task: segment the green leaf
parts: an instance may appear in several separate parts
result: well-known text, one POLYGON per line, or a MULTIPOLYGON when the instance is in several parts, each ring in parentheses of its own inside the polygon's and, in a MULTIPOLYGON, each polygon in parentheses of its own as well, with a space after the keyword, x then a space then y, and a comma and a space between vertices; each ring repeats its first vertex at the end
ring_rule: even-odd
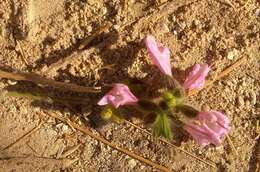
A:
POLYGON ((157 114, 156 119, 153 125, 153 136, 157 137, 162 136, 168 139, 171 139, 172 138, 172 134, 169 121, 168 117, 166 113, 162 111, 155 113, 157 114))
POLYGON ((101 117, 105 120, 111 120, 117 123, 122 123, 124 120, 123 116, 120 114, 118 110, 111 105, 107 105, 102 111, 101 113, 101 117))

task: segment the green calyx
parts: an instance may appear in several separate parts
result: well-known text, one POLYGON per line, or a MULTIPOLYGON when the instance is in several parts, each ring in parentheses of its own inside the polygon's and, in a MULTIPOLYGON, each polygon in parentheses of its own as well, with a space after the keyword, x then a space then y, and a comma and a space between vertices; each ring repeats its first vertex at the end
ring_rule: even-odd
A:
POLYGON ((167 91, 163 92, 162 96, 163 102, 162 100, 161 105, 165 106, 164 105, 164 104, 167 105, 168 108, 170 109, 182 103, 183 101, 182 95, 180 94, 179 94, 178 90, 174 90, 172 91, 167 91))
POLYGON ((148 114, 146 115, 145 116, 145 120, 148 122, 152 122, 153 128, 153 136, 156 137, 162 136, 168 139, 171 139, 172 137, 172 133, 171 131, 169 118, 166 112, 161 106, 153 102, 153 101, 143 99, 138 101, 138 105, 140 109, 141 109, 148 114))
POLYGON ((101 115, 102 119, 107 120, 111 120, 117 123, 122 123, 124 119, 122 115, 120 114, 118 110, 111 105, 108 105, 102 110, 101 115))

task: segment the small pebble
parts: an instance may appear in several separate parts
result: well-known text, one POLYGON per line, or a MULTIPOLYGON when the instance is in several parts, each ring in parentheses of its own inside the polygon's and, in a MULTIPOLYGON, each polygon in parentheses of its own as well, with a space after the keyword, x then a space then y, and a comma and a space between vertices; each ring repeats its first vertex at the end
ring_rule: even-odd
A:
POLYGON ((232 83, 231 81, 227 81, 226 83, 229 87, 230 85, 231 87, 232 83))
POLYGON ((240 52, 236 49, 232 49, 234 50, 229 51, 227 55, 227 57, 229 60, 233 60, 235 56, 236 57, 239 53, 240 52))
POLYGON ((210 106, 207 104, 203 104, 201 108, 202 111, 209 111, 210 110, 210 106))
POLYGON ((88 4, 93 5, 97 2, 94 0, 88 0, 88 2, 87 0, 88 4))
POLYGON ((251 101, 252 105, 255 105, 257 101, 256 93, 255 92, 251 90, 249 93, 251 98, 251 101))
POLYGON ((128 164, 131 169, 133 169, 137 164, 136 160, 134 159, 132 159, 128 161, 128 164))
POLYGON ((112 151, 112 156, 115 157, 117 156, 117 151, 115 150, 112 151))
POLYGON ((146 168, 143 164, 142 166, 140 166, 141 171, 142 170, 146 168))
POLYGON ((248 100, 245 101, 245 105, 248 109, 250 106, 250 101, 248 100))
POLYGON ((142 146, 148 146, 149 145, 149 141, 147 140, 143 140, 142 142, 142 146))
POLYGON ((169 0, 158 0, 159 4, 162 4, 167 2, 169 0))
POLYGON ((248 86, 247 85, 246 81, 243 81, 241 85, 244 87, 248 86))
POLYGON ((196 26, 202 23, 198 20, 196 18, 193 22, 195 26, 196 24, 196 26))
POLYGON ((3 26, 1 29, 1 36, 6 39, 10 39, 11 35, 10 37, 11 34, 11 31, 10 30, 7 26, 3 26))
POLYGON ((106 135, 106 138, 110 138, 112 135, 112 134, 111 130, 108 130, 105 135, 106 135))
POLYGON ((16 85, 17 83, 17 81, 13 80, 7 80, 7 83, 10 85, 16 85))
POLYGON ((224 152, 224 148, 222 144, 221 146, 219 146, 215 148, 216 150, 217 151, 221 154, 225 153, 224 152))
POLYGON ((161 31, 164 33, 168 33, 170 30, 167 25, 168 24, 163 23, 162 25, 161 23, 161 31))
POLYGON ((118 25, 113 25, 113 26, 115 30, 119 30, 120 29, 120 25, 116 24, 118 25))
POLYGON ((87 29, 88 32, 92 32, 92 28, 93 29, 91 25, 88 25, 86 29, 87 29))
POLYGON ((260 8, 256 9, 255 13, 257 17, 260 17, 260 8))
POLYGON ((237 100, 238 105, 240 106, 244 106, 244 101, 243 97, 239 96, 237 100))
POLYGON ((101 13, 103 15, 105 15, 107 12, 107 8, 102 8, 101 13))

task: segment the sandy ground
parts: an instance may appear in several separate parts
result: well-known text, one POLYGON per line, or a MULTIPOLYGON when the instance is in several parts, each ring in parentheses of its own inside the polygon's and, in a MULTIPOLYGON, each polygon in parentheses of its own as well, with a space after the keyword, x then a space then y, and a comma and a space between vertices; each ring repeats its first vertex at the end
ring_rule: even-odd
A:
MULTIPOLYGON (((158 71, 150 66, 150 62, 141 39, 147 34, 151 34, 170 48, 174 75, 182 82, 192 64, 206 62, 213 66, 209 78, 214 78, 224 69, 240 58, 245 57, 246 62, 226 77, 214 83, 213 87, 188 98, 190 103, 199 106, 203 109, 214 109, 223 111, 231 120, 232 129, 230 136, 239 154, 235 154, 226 139, 221 147, 208 146, 202 149, 190 138, 173 141, 181 148, 217 165, 217 169, 213 169, 208 165, 204 164, 168 145, 164 144, 132 126, 126 124, 122 125, 101 121, 98 117, 100 109, 94 103, 103 94, 78 94, 50 88, 44 88, 28 82, 16 82, 5 79, 0 80, 0 88, 31 92, 38 91, 58 96, 73 95, 83 98, 89 98, 90 102, 83 106, 77 106, 70 108, 62 104, 48 104, 29 100, 25 98, 0 98, 0 171, 143 171, 159 171, 150 166, 112 148, 94 139, 47 115, 48 112, 55 112, 64 117, 68 117, 83 125, 90 127, 92 132, 100 135, 119 146, 130 150, 173 171, 201 172, 214 171, 255 171, 258 163, 259 141, 257 137, 259 133, 256 126, 260 113, 260 4, 259 0, 187 0, 180 1, 180 7, 173 10, 164 15, 160 7, 168 0, 149 1, 139 0, 120 1, 114 0, 75 0, 71 1, 59 0, 0 0, 0 69, 33 72, 58 81, 86 86, 102 86, 123 80, 130 77, 145 78, 155 75, 158 71), (54 72, 48 72, 48 67, 59 60, 76 54, 77 58, 70 64, 54 72), (101 28, 105 22, 112 22, 107 31, 97 35, 83 50, 79 52, 79 45, 101 28), (33 133, 11 146, 15 141, 33 129, 33 133), (24 51, 25 59, 22 58, 20 45, 24 51), (112 69, 103 68, 113 64, 112 69), (153 18, 147 18, 151 13, 153 18)), ((131 119, 135 123, 139 122, 135 119, 131 119)))

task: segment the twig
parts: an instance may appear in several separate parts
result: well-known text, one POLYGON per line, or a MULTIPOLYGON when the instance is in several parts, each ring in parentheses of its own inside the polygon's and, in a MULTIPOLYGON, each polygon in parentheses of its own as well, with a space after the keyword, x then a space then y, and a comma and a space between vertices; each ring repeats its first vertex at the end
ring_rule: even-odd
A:
POLYGON ((248 3, 249 5, 250 0, 247 0, 245 4, 241 7, 238 9, 241 10, 246 7, 247 7, 248 3))
POLYGON ((239 155, 236 148, 235 147, 231 139, 227 133, 226 135, 227 139, 233 151, 235 152, 236 156, 238 156, 239 155))
POLYGON ((74 84, 61 82, 45 78, 37 74, 31 73, 25 73, 15 72, 17 73, 12 72, 8 72, 0 70, 0 78, 15 79, 13 80, 24 81, 29 81, 33 82, 37 84, 45 85, 53 87, 67 90, 84 93, 95 93, 100 92, 100 87, 89 87, 79 86, 74 84))
POLYGON ((252 171, 255 172, 259 172, 260 170, 260 141, 258 137, 255 141, 256 141, 256 144, 251 148, 254 148, 253 160, 254 158, 255 160, 254 166, 255 165, 252 171))
POLYGON ((123 153, 128 155, 133 158, 149 165, 159 170, 166 172, 171 172, 171 170, 163 166, 151 161, 140 156, 124 148, 122 148, 115 144, 99 136, 92 133, 89 129, 84 126, 81 126, 65 118, 59 116, 54 113, 52 113, 45 111, 46 114, 54 118, 58 119, 63 122, 67 123, 70 126, 74 126, 72 127, 91 137, 113 148, 123 153))
POLYGON ((42 157, 34 156, 29 156, 25 157, 12 157, 1 159, 0 160, 0 171, 43 171, 39 169, 53 169, 50 171, 60 171, 60 169, 68 168, 70 166, 77 161, 78 161, 78 158, 72 159, 58 159, 42 157), (34 168, 32 164, 36 164, 34 163, 40 164, 40 167, 35 169, 34 168), (19 170, 19 169, 23 169, 24 170, 19 170))
POLYGON ((65 104, 67 106, 68 104, 81 105, 88 105, 90 100, 90 99, 83 98, 65 97, 50 96, 46 95, 34 94, 30 92, 22 92, 12 91, 0 90, 0 98, 8 96, 9 97, 18 97, 27 98, 31 100, 36 100, 48 103, 55 103, 53 102, 61 103, 65 104))
POLYGON ((78 150, 78 148, 82 145, 80 144, 77 145, 72 147, 68 150, 63 153, 62 154, 60 157, 61 158, 65 158, 70 155, 77 150, 78 150))
MULTIPOLYGON (((48 67, 43 67, 40 72, 45 74, 49 76, 54 76, 59 69, 64 68, 68 65, 74 62, 78 61, 79 57, 83 57, 81 56, 87 57, 91 54, 95 52, 96 50, 96 48, 90 48, 86 50, 77 51, 72 54, 71 55, 64 58, 62 58, 56 62, 52 64, 48 67)), ((103 42, 102 43, 103 45, 103 42)))
POLYGON ((58 70, 65 67, 70 64, 76 61, 78 61, 79 57, 83 57, 81 56, 87 57, 91 54, 95 52, 98 49, 96 48, 101 48, 105 46, 106 45, 106 41, 104 41, 98 44, 94 47, 84 50, 84 48, 100 34, 104 32, 110 28, 112 24, 109 22, 107 23, 106 23, 96 32, 92 34, 94 35, 89 36, 86 40, 81 43, 79 47, 79 50, 69 56, 62 58, 56 62, 52 64, 48 67, 45 67, 41 69, 41 73, 43 73, 49 76, 54 76, 57 71, 58 70))
POLYGON ((230 0, 221 0, 219 1, 225 4, 231 6, 235 11, 237 9, 230 0))
MULTIPOLYGON (((206 83, 204 87, 204 89, 209 89, 213 86, 214 82, 221 79, 226 76, 231 72, 236 69, 245 62, 246 58, 247 57, 243 57, 241 58, 235 62, 235 63, 228 67, 219 74, 218 73, 217 77, 212 80, 208 81, 206 81, 206 83)), ((201 90, 199 90, 193 89, 195 90, 191 90, 188 94, 188 96, 191 96, 196 94, 201 90)))
POLYGON ((16 40, 16 42, 18 46, 19 50, 21 54, 22 59, 27 66, 29 66, 29 64, 27 60, 23 49, 21 45, 20 41, 16 40))
POLYGON ((256 125, 255 132, 259 135, 260 134, 259 125, 259 120, 256 120, 256 125))
POLYGON ((28 142, 27 140, 26 144, 36 155, 40 155, 39 154, 28 142))
POLYGON ((106 31, 109 30, 109 29, 112 25, 112 23, 108 22, 106 23, 102 26, 101 27, 100 29, 95 32, 81 43, 79 47, 80 50, 84 49, 90 42, 94 40, 97 36, 106 31))
MULTIPOLYGON (((203 158, 197 157, 198 156, 192 154, 185 150, 180 148, 172 143, 166 140, 159 138, 158 139, 162 142, 163 142, 180 151, 185 153, 190 156, 200 161, 201 162, 206 164, 214 168, 216 168, 216 164, 215 166, 214 164, 202 159, 203 158)), ((138 126, 127 120, 124 120, 125 123, 130 125, 134 127, 147 134, 153 136, 151 135, 153 134, 148 131, 138 126)))
POLYGON ((28 132, 19 138, 14 142, 2 149, 1 151, 5 151, 5 150, 9 149, 15 145, 29 136, 35 132, 39 129, 40 129, 41 125, 42 127, 43 122, 41 120, 38 125, 28 132))

